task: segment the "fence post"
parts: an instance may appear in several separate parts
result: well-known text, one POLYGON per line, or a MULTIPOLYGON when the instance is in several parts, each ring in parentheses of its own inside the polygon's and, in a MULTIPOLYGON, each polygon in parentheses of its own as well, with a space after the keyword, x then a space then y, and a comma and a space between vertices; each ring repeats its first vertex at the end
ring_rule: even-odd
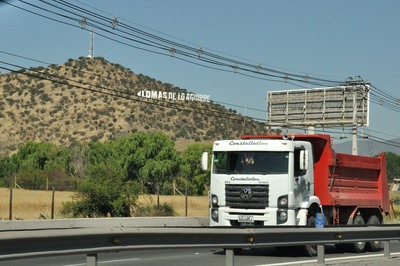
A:
POLYGON ((9 220, 12 220, 12 209, 13 201, 12 203, 13 199, 13 189, 14 188, 10 187, 10 192, 9 207, 9 220))
POLYGON ((54 219, 54 215, 55 201, 55 190, 53 185, 52 190, 52 197, 51 212, 51 219, 54 219))
POLYGON ((160 185, 158 182, 156 186, 157 192, 157 206, 159 209, 160 205, 160 185))
POLYGON ((317 264, 320 265, 324 265, 325 263, 325 252, 324 245, 322 244, 318 244, 317 247, 317 252, 318 260, 317 264))
POLYGON ((185 189, 185 217, 189 216, 188 215, 188 187, 186 184, 185 189))
POLYGON ((87 261, 87 266, 97 266, 97 254, 87 254, 87 258, 86 263, 87 261))
POLYGON ((391 257, 390 252, 390 240, 386 240, 388 241, 383 241, 384 245, 384 256, 385 258, 389 258, 391 257))
POLYGON ((234 266, 234 251, 231 247, 231 249, 225 249, 225 259, 226 263, 224 264, 227 266, 234 266))

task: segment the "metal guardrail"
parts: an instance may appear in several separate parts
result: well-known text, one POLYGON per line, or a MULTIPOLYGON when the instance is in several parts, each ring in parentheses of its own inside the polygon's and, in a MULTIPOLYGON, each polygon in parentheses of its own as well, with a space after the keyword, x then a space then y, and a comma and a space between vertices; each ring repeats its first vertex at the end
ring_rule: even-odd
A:
POLYGON ((234 265, 234 248, 248 248, 304 245, 309 244, 318 246, 318 264, 325 264, 324 244, 332 244, 374 241, 384 241, 384 257, 390 257, 390 240, 400 240, 400 225, 386 225, 384 226, 345 227, 308 228, 302 227, 246 228, 218 227, 126 227, 87 228, 26 230, 9 230, 0 232, 0 261, 29 258, 66 255, 87 254, 87 265, 97 265, 97 254, 107 252, 113 252, 142 249, 187 248, 205 247, 226 249, 226 265, 234 265))

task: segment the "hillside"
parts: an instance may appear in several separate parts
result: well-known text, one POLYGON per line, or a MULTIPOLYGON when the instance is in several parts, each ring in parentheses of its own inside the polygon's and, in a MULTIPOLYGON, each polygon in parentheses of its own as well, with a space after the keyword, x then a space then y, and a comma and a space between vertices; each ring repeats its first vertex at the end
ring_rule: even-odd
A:
POLYGON ((237 137, 242 134, 264 133, 264 125, 246 118, 245 129, 243 125, 244 117, 214 102, 195 101, 191 98, 179 101, 168 99, 151 99, 137 96, 141 91, 158 91, 186 95, 188 91, 134 72, 118 64, 111 63, 102 58, 80 58, 76 60, 70 59, 63 65, 51 65, 47 68, 39 67, 0 75, 0 153, 4 154, 17 150, 19 146, 28 141, 44 141, 67 147, 78 142, 105 141, 138 131, 162 131, 178 143, 188 143, 196 141, 209 141, 220 138, 237 137))

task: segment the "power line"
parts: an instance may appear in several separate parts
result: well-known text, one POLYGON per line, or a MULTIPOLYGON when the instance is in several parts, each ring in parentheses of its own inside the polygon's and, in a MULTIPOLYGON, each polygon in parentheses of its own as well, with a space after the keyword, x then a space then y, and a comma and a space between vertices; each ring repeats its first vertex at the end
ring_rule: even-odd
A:
MULTIPOLYGON (((20 9, 53 21, 77 28, 82 28, 77 25, 85 18, 87 24, 103 32, 97 35, 115 42, 148 52, 166 56, 170 56, 182 61, 216 70, 235 73, 253 78, 276 82, 285 82, 300 87, 305 87, 298 84, 311 84, 321 86, 334 86, 346 84, 341 81, 318 78, 313 76, 303 75, 283 71, 249 63, 210 52, 202 48, 189 46, 178 42, 172 41, 139 29, 124 23, 112 23, 117 21, 115 17, 112 19, 78 6, 62 1, 53 0, 54 4, 42 0, 41 2, 59 12, 18 0, 23 3, 39 10, 62 18, 58 19, 7 3, 13 6, 20 9), (138 44, 134 46, 130 41, 138 44), (65 20, 74 22, 73 23, 67 22, 65 20)), ((374 87, 371 91, 371 102, 378 104, 394 111, 399 112, 399 104, 400 100, 374 87)))
MULTIPOLYGON (((71 20, 75 23, 80 22, 82 18, 90 25, 109 34, 112 34, 120 38, 138 43, 152 48, 161 49, 161 52, 132 45, 120 40, 116 40, 109 36, 99 35, 103 37, 116 42, 149 52, 176 57, 179 54, 191 58, 191 60, 180 58, 180 60, 201 66, 210 68, 221 71, 238 73, 249 77, 262 79, 275 82, 287 82, 296 86, 303 87, 295 83, 305 83, 322 86, 343 84, 342 81, 322 79, 306 75, 301 75, 263 67, 262 65, 256 65, 229 58, 205 51, 201 48, 193 47, 166 39, 131 26, 127 24, 117 22, 116 16, 112 19, 81 7, 62 0, 52 0, 55 4, 42 0, 39 1, 45 4, 70 15, 67 15, 28 3, 22 0, 17 0, 20 2, 35 8, 63 18, 71 20), (192 60, 197 59, 204 63, 197 63, 192 60), (271 78, 263 78, 259 76, 269 76, 271 78), (123 33, 117 35, 116 31, 123 33), (212 67, 209 65, 215 65, 219 67, 212 67), (112 24, 112 31, 109 29, 112 24), (245 71, 247 74, 238 71, 245 71), (85 19, 88 15, 88 20, 85 19)), ((15 7, 51 20, 71 26, 78 27, 76 24, 70 23, 49 17, 8 3, 15 7)), ((396 98, 396 103, 399 104, 400 100, 396 98)))
MULTIPOLYGON (((146 100, 142 99, 131 93, 124 91, 108 88, 79 81, 37 70, 24 68, 23 66, 0 61, 1 64, 10 66, 8 67, 0 66, 0 68, 11 72, 25 75, 43 80, 46 80, 60 84, 74 87, 80 89, 86 90, 95 93, 99 93, 115 97, 117 97, 153 105, 166 108, 172 108, 176 110, 194 112, 198 114, 227 119, 243 122, 241 118, 235 118, 234 115, 226 116, 226 113, 220 112, 215 112, 210 115, 207 109, 195 108, 197 109, 189 108, 173 107, 171 103, 166 104, 156 99, 146 100), (14 68, 19 68, 19 70, 12 69, 14 68)), ((378 137, 371 134, 362 133, 364 135, 357 135, 363 138, 367 135, 370 140, 380 143, 395 147, 400 147, 400 143, 395 142, 378 137)), ((325 129, 321 130, 317 130, 315 131, 326 133, 347 135, 351 135, 351 132, 339 132, 325 129)))
MULTIPOLYGON (((361 133, 357 133, 357 137, 360 139, 368 139, 368 140, 383 144, 397 148, 400 148, 400 142, 398 142, 391 140, 385 139, 372 134, 364 133, 365 132, 361 133)), ((352 134, 353 134, 349 128, 348 130, 341 132, 335 131, 331 129, 329 130, 325 130, 315 129, 316 132, 325 133, 326 135, 326 133, 334 135, 336 134, 341 135, 340 139, 343 139, 344 136, 349 136, 349 140, 352 134)), ((378 133, 385 134, 380 132, 376 131, 374 132, 378 133)), ((397 136, 392 136, 395 137, 400 138, 397 136)))
MULTIPOLYGON (((115 97, 121 97, 126 99, 133 100, 145 103, 153 104, 161 107, 174 108, 171 103, 168 103, 167 107, 164 102, 160 103, 154 103, 147 100, 143 100, 132 93, 126 91, 111 89, 104 87, 87 83, 80 82, 73 79, 69 79, 55 75, 50 74, 42 71, 37 71, 34 69, 28 69, 22 66, 5 62, 0 60, 0 63, 8 65, 9 67, 0 67, 2 69, 16 73, 20 73, 34 77, 59 83, 65 85, 67 85, 82 89, 105 94, 115 97), (93 90, 87 87, 83 87, 82 85, 87 86, 91 86, 97 89, 93 90), (27 74, 26 71, 32 71, 38 74, 27 74), (79 83, 79 85, 70 84, 72 83, 70 82, 79 83), (19 68, 19 70, 12 69, 10 67, 19 68), (99 91, 99 89, 104 90, 109 92, 99 91), (135 98, 130 98, 133 96, 135 98)), ((28 57, 22 56, 7 52, 1 51, 0 52, 1 53, 37 62, 50 65, 50 63, 40 60, 33 59, 28 57)), ((347 135, 351 135, 351 132, 345 133, 344 130, 340 134, 340 132, 324 129, 323 128, 322 132, 327 133, 347 135)), ((230 119, 232 117, 227 117, 225 112, 217 112, 217 114, 211 116, 222 118, 230 119)), ((368 136, 371 139, 375 138, 379 142, 384 142, 389 145, 387 141, 381 138, 375 136, 369 133, 368 136)), ((176 109, 182 111, 187 111, 194 112, 203 111, 200 109, 191 109, 191 110, 179 108, 175 108, 176 109)), ((88 74, 95 75, 97 74, 93 72, 89 72, 83 71, 81 72, 88 74)), ((234 105, 235 107, 239 107, 248 108, 246 107, 234 105)), ((241 118, 235 120, 242 122, 241 118)), ((255 118, 249 117, 250 118, 256 120, 255 118)), ((66 68, 73 69, 66 66, 66 68)), ((130 83, 131 86, 134 83, 130 83)), ((398 145, 394 144, 396 146, 398 145)))
MULTIPOLYGON (((172 38, 176 40, 181 41, 194 46, 201 50, 206 49, 204 50, 215 52, 213 53, 222 54, 226 56, 232 57, 249 62, 253 65, 259 66, 259 65, 263 66, 267 66, 270 68, 280 69, 297 73, 303 73, 304 76, 304 72, 283 67, 271 65, 264 63, 259 62, 255 60, 251 60, 235 55, 230 54, 222 51, 220 51, 198 44, 192 42, 160 31, 156 30, 132 21, 125 18, 118 17, 118 20, 124 21, 128 24, 132 24, 147 30, 172 38)), ((82 1, 74 0, 76 2, 80 4, 95 10, 112 17, 116 15, 88 4, 82 1)), ((328 77, 325 75, 315 74, 309 73, 315 76, 328 77)))
MULTIPOLYGON (((19 58, 42 64, 49 65, 47 66, 54 64, 49 62, 48 62, 20 55, 0 50, 0 53, 19 58)), ((259 112, 266 114, 266 110, 256 109, 258 108, 252 108, 247 106, 237 105, 230 103, 214 100, 211 102, 221 104, 226 106, 230 106, 249 110, 259 112)), ((81 71, 81 72, 86 74, 97 75, 97 73, 88 71, 81 71)), ((66 66, 64 68, 74 70, 74 68, 66 66)), ((129 82, 126 84, 130 85, 134 85, 134 83, 133 82, 129 82)), ((256 119, 258 119, 254 117, 250 117, 248 118, 256 119)))
MULTIPOLYGON (((178 58, 186 62, 190 62, 197 65, 223 71, 237 73, 250 77, 262 79, 275 82, 302 83, 311 84, 320 86, 337 85, 343 83, 342 81, 336 81, 318 78, 311 76, 285 72, 265 67, 261 65, 256 65, 229 58, 203 50, 200 55, 199 48, 186 45, 163 38, 120 22, 117 27, 112 30, 110 25, 111 19, 85 9, 76 5, 69 4, 64 1, 54 1, 57 5, 41 0, 41 2, 53 8, 67 12, 68 16, 45 8, 30 4, 22 0, 18 1, 56 16, 60 16, 64 19, 71 20, 76 24, 84 17, 87 21, 87 25, 102 31, 108 35, 104 36, 110 40, 130 46, 126 41, 129 41, 152 48, 134 47, 148 52, 153 52, 178 58), (195 61, 203 62, 197 64, 195 61), (114 37, 121 38, 118 40, 114 37), (182 59, 186 57, 190 59, 182 59), (111 35, 115 37, 107 36, 111 35), (177 57, 182 56, 183 58, 177 57)), ((53 20, 68 25, 72 24, 58 19, 50 18, 53 20)), ((43 17, 49 17, 45 15, 40 15, 43 17)))
MULTIPOLYGON (((209 109, 197 108, 183 108, 181 104, 170 102, 167 103, 158 99, 150 99, 138 97, 135 93, 115 89, 111 89, 104 87, 67 78, 63 76, 54 75, 49 73, 32 69, 28 69, 22 66, 1 61, 0 62, 1 64, 8 65, 8 67, 0 66, 0 68, 11 72, 25 75, 43 80, 46 80, 60 84, 70 86, 88 91, 126 99, 153 105, 161 107, 174 109, 180 111, 186 111, 202 115, 205 115, 218 118, 229 119, 235 121, 242 122, 243 118, 236 114, 213 110, 211 114, 209 109), (18 68, 18 71, 12 68, 18 68)), ((260 119, 249 117, 254 121, 261 121, 260 119)))
MULTIPOLYGON (((175 57, 183 61, 201 66, 210 68, 221 71, 238 73, 242 75, 274 82, 286 82, 299 87, 304 87, 295 83, 306 83, 320 86, 337 85, 344 82, 317 78, 306 75, 300 75, 276 70, 257 65, 247 63, 210 53, 201 49, 201 54, 199 48, 193 47, 169 40, 147 32, 123 23, 118 23, 118 29, 116 29, 116 17, 113 19, 103 16, 74 4, 68 3, 62 0, 54 0, 52 1, 62 6, 58 6, 47 1, 41 0, 41 2, 76 16, 75 21, 83 14, 75 13, 81 11, 84 15, 93 16, 93 24, 96 24, 98 28, 109 33, 116 34, 115 31, 119 31, 126 35, 119 34, 116 36, 137 42, 139 40, 126 37, 131 36, 140 39, 139 43, 163 50, 162 55, 166 55, 165 52, 170 53, 175 57), (216 65, 219 67, 210 67, 210 65, 200 64, 193 61, 193 59, 200 59, 203 63, 216 65), (190 60, 176 57, 177 53, 192 59, 190 60), (110 23, 112 24, 113 31, 108 30, 110 23), (267 76, 271 78, 260 78, 260 75, 267 76), (182 48, 184 51, 177 49, 176 47, 182 48), (241 70, 249 74, 238 72, 241 70), (269 73, 261 73, 264 70, 269 73), (102 27, 98 26, 96 23, 99 23, 102 27), (123 32, 120 28, 126 29, 123 32), (203 58, 205 54, 208 58, 203 58), (135 34, 131 35, 133 31, 135 34)), ((118 41, 108 36, 102 36, 111 40, 118 41)), ((400 101, 397 98, 397 105, 400 101)), ((126 45, 128 44, 124 42, 120 42, 126 45)), ((25 1, 20 1, 25 3, 25 1)))
MULTIPOLYGON (((43 61, 30 58, 25 56, 17 55, 16 54, 3 51, 0 51, 0 53, 1 53, 17 57, 32 61, 50 65, 50 63, 48 62, 43 61)), ((212 101, 214 102, 230 106, 229 105, 237 107, 244 108, 249 110, 253 110, 265 113, 267 111, 263 110, 260 110, 244 106, 235 105, 223 102, 216 101, 212 101)), ((372 93, 371 100, 373 102, 381 105, 384 104, 386 103, 384 102, 379 102, 377 101, 374 93, 372 93)), ((87 72, 83 71, 83 73, 96 74, 92 72, 87 72)), ((387 108, 391 108, 391 107, 392 106, 387 106, 387 108)), ((397 110, 392 108, 394 111, 399 111, 397 110)), ((374 87, 376 86, 371 86, 374 87)))
MULTIPOLYGON (((133 27, 122 23, 118 23, 118 27, 112 26, 113 30, 110 29, 110 24, 116 21, 116 18, 112 19, 106 17, 72 4, 61 1, 54 0, 58 5, 49 3, 48 1, 41 0, 41 2, 60 10, 69 14, 68 16, 60 13, 19 0, 21 2, 58 16, 69 19, 77 23, 82 15, 86 21, 86 16, 93 18, 86 23, 104 32, 123 39, 116 39, 108 35, 97 33, 101 36, 112 41, 138 49, 166 56, 172 56, 180 60, 200 66, 210 68, 216 70, 235 73, 253 78, 275 82, 285 82, 296 86, 306 88, 296 83, 304 83, 323 86, 343 84, 343 82, 316 78, 305 75, 306 76, 276 70, 264 67, 260 65, 255 66, 251 64, 228 58, 204 51, 200 55, 199 49, 168 40, 133 27), (149 49, 127 43, 126 41, 132 41, 142 45, 148 46, 153 49, 149 49), (184 57, 177 57, 178 53, 184 57), (154 49, 161 49, 161 51, 155 51, 154 49), (194 62, 198 60, 203 63, 194 62), (188 56, 188 59, 183 58, 188 56), (120 32, 118 35, 116 31, 120 32)), ((52 19, 60 23, 76 27, 79 26, 64 21, 52 19)), ((49 18, 48 16, 41 15, 42 17, 49 18)))

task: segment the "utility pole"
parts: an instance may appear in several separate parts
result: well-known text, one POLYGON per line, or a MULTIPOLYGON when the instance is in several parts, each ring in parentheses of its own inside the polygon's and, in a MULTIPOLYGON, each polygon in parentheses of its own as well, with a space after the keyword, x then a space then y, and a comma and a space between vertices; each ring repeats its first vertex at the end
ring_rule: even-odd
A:
MULTIPOLYGON (((357 88, 358 90, 357 82, 351 77, 349 77, 347 86, 348 86, 353 96, 353 101, 352 108, 353 106, 352 121, 352 155, 358 155, 357 135, 357 88)), ((345 111, 345 98, 343 101, 343 111, 345 111)))
POLYGON ((93 27, 90 32, 90 40, 89 53, 88 57, 91 58, 95 57, 94 56, 94 34, 93 27))
POLYGON ((357 91, 355 88, 355 86, 354 85, 352 89, 353 97, 353 117, 352 136, 352 155, 358 155, 357 133, 357 91))

